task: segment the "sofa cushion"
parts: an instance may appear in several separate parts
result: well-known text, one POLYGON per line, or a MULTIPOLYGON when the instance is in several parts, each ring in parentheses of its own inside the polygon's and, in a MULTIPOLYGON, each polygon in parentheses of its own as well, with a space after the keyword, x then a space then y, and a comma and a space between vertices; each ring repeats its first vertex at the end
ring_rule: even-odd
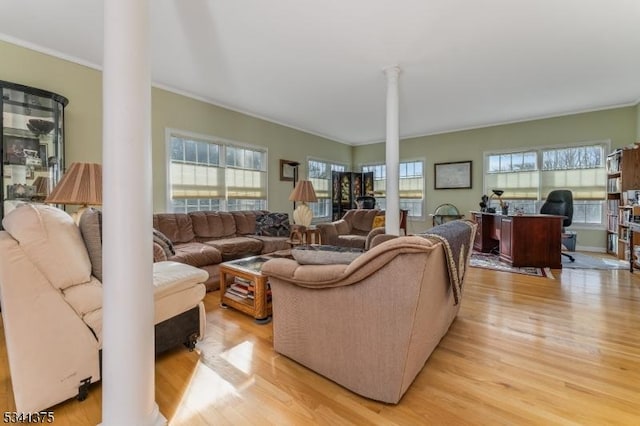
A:
POLYGON ((157 213, 153 215, 153 228, 158 230, 161 232, 175 244, 191 242, 194 241, 195 237, 194 230, 190 216, 184 213, 157 213))
POLYGON ((363 235, 348 234, 346 235, 340 235, 336 238, 339 240, 338 245, 340 246, 358 248, 364 249, 366 244, 367 236, 363 235))
POLYGON ((266 214, 258 215, 256 218, 255 234, 260 236, 281 237, 289 237, 290 233, 290 225, 289 218, 287 213, 268 213, 266 214))
POLYGON ((279 237, 256 235, 252 235, 248 237, 250 237, 258 240, 262 242, 262 247, 261 254, 272 253, 278 251, 284 250, 288 250, 291 246, 289 237, 279 237))
POLYGON ((349 264, 364 252, 363 250, 355 248, 320 245, 302 245, 292 249, 291 254, 298 263, 302 265, 314 265, 337 264, 349 264))
POLYGON ((222 255, 223 261, 231 260, 243 257, 261 254, 263 243, 255 238, 247 237, 235 237, 233 238, 227 238, 208 241, 205 243, 219 250, 222 255))
POLYGON ((175 250, 175 254, 167 259, 169 260, 184 263, 195 267, 199 267, 219 263, 223 260, 220 251, 215 248, 203 243, 195 242, 188 243, 178 244, 174 245, 175 250))
POLYGON ((103 288, 101 283, 94 275, 89 282, 76 285, 66 288, 63 292, 65 300, 76 312, 80 317, 84 317, 88 313, 101 309, 103 300, 103 288))
POLYGON ((264 212, 248 211, 235 211, 231 213, 234 218, 236 225, 236 233, 239 235, 245 235, 256 234, 256 221, 258 216, 262 216, 264 212))
POLYGON ((235 237, 237 232, 234 216, 230 212, 208 211, 189 212, 189 215, 197 241, 202 242, 208 241, 212 239, 235 237))
POLYGON ((351 221, 352 232, 359 231, 365 234, 371 230, 373 226, 373 222, 375 218, 380 212, 377 210, 351 210, 346 214, 353 213, 351 221))
POLYGON ((92 275, 102 282, 102 218, 100 210, 93 208, 87 208, 80 217, 79 226, 92 266, 92 275))

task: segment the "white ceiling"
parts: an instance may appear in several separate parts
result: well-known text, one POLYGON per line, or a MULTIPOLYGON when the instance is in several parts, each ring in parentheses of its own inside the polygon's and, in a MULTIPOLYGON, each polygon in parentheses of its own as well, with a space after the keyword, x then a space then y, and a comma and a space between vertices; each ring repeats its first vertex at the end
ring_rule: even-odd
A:
MULTIPOLYGON (((402 70, 400 78, 400 137, 414 136, 635 104, 640 100, 640 0, 213 0, 151 0, 151 41, 152 79, 155 85, 349 144, 375 143, 385 139, 386 84, 383 69, 397 64, 402 70)), ((103 0, 5 0, 0 3, 0 38, 100 68, 102 62, 103 0)))

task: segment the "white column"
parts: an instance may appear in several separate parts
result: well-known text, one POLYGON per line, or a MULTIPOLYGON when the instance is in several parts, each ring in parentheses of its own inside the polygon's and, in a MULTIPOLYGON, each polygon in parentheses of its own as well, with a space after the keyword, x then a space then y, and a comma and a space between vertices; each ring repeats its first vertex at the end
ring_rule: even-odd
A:
POLYGON ((400 68, 396 66, 384 69, 387 80, 386 126, 386 207, 385 232, 394 235, 399 235, 400 227, 399 180, 399 92, 398 88, 400 68))
POLYGON ((104 2, 103 132, 103 334, 102 424, 109 426, 134 425, 162 425, 167 423, 155 402, 154 353, 154 320, 152 257, 152 208, 150 114, 149 0, 109 0, 104 2))

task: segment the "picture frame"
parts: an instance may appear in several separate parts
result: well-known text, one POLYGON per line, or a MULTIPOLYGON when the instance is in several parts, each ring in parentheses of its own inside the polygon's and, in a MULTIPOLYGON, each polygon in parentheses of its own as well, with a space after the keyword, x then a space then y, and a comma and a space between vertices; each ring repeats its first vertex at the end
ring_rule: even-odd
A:
POLYGON ((295 181, 297 169, 300 163, 295 161, 282 159, 280 161, 280 181, 295 181))
POLYGON ((435 163, 434 166, 434 189, 468 189, 472 188, 472 161, 459 161, 457 162, 435 163))
POLYGON ((27 157, 27 152, 38 152, 40 147, 40 142, 38 138, 29 138, 10 135, 4 135, 4 160, 5 164, 11 164, 26 165, 27 157))

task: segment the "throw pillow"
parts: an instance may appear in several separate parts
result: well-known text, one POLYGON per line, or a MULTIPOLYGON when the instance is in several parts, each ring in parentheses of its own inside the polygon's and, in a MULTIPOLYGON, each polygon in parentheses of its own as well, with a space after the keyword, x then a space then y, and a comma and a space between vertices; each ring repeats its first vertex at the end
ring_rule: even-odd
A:
POLYGON ((385 216, 383 215, 377 215, 379 216, 375 216, 372 227, 373 230, 373 228, 384 227, 385 225, 385 216))
POLYGON ((349 264, 364 252, 362 249, 324 245, 304 245, 293 248, 291 251, 292 256, 299 264, 304 265, 341 264, 349 264))
POLYGON ((169 258, 175 255, 175 249, 173 244, 170 239, 161 232, 154 228, 153 231, 153 238, 154 242, 161 246, 164 251, 167 258, 169 258))
POLYGON ((290 227, 289 218, 287 213, 267 213, 256 217, 256 235, 278 237, 290 237, 290 227))
POLYGON ((89 257, 92 267, 92 275, 96 277, 98 280, 102 281, 102 224, 101 211, 94 208, 87 208, 80 217, 79 226, 89 257))

